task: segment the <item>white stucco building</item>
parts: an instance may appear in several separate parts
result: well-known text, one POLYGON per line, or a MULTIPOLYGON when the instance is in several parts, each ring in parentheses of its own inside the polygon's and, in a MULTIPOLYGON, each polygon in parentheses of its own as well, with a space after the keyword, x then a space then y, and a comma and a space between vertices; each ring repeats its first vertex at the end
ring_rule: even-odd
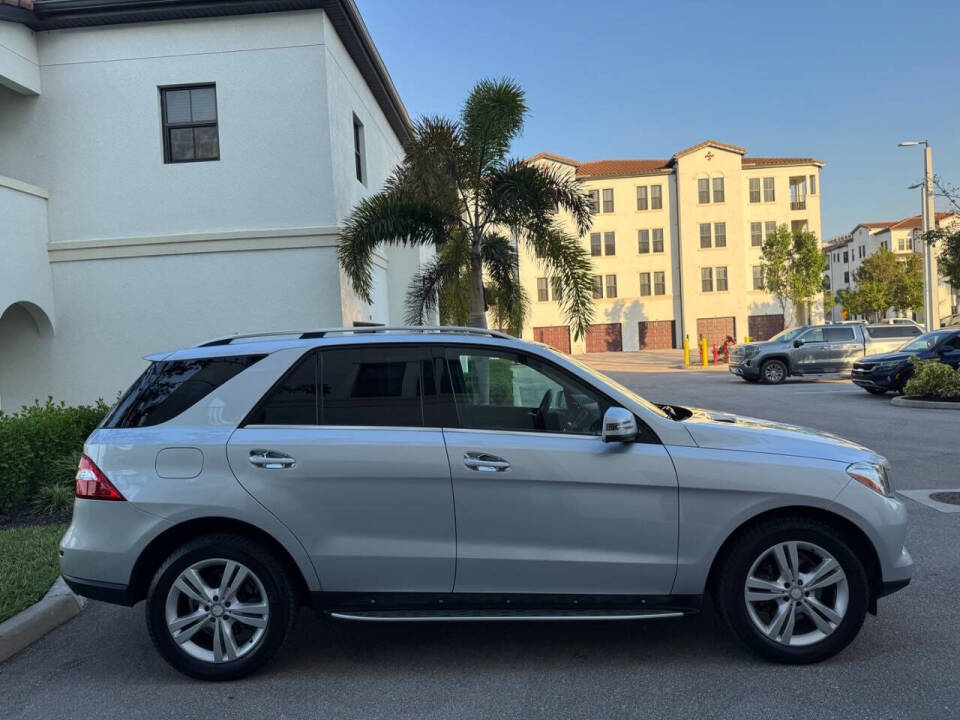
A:
POLYGON ((376 256, 374 303, 367 305, 357 298, 337 263, 338 228, 356 201, 377 190, 400 158, 410 120, 352 0, 237 0, 152 3, 91 0, 0 0, 0 409, 10 411, 46 395, 70 403, 112 398, 145 367, 140 356, 228 333, 402 321, 405 289, 426 250, 389 247, 376 256))

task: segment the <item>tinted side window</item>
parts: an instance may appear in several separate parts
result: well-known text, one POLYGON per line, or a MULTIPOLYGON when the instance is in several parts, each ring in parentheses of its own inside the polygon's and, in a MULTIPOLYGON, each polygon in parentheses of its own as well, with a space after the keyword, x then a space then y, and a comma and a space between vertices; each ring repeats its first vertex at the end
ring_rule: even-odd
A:
POLYGON ((421 401, 422 390, 421 367, 422 352, 415 348, 392 347, 386 346, 324 350, 321 354, 321 392, 320 425, 419 426, 423 424, 421 401))
POLYGON ((885 326, 871 326, 866 329, 870 337, 879 339, 890 338, 907 338, 917 336, 921 334, 920 329, 914 326, 906 325, 889 325, 885 326))
POLYGON ((318 374, 318 355, 314 351, 299 361, 261 401, 247 420, 245 424, 288 425, 318 425, 318 403, 317 396, 318 374))
POLYGON ((801 336, 802 339, 805 343, 824 342, 823 330, 822 328, 815 328, 808 331, 801 336))
POLYGON ((847 327, 829 327, 823 329, 824 339, 827 342, 852 342, 855 338, 855 336, 853 328, 847 327))
POLYGON ((154 362, 130 388, 104 422, 105 428, 127 428, 152 426, 168 421, 186 410, 214 390, 264 357, 262 354, 241 356, 205 358, 187 360, 154 362))
POLYGON ((447 352, 452 386, 462 428, 600 435, 603 414, 609 405, 606 399, 573 377, 531 356, 508 352, 450 348, 447 352))
POLYGON ((943 349, 946 351, 953 351, 960 350, 960 335, 955 335, 944 343, 943 349))

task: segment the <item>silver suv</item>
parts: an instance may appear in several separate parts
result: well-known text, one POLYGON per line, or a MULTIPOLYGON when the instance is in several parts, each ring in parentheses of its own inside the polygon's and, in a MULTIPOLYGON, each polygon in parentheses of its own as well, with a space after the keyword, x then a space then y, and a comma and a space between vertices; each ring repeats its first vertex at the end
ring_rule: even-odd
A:
POLYGON ((128 605, 144 600, 149 633, 162 656, 183 673, 202 679, 238 678, 263 665, 277 650, 304 604, 325 616, 352 621, 655 619, 694 613, 710 595, 733 632, 748 646, 776 662, 807 663, 830 657, 851 642, 879 598, 908 584, 913 562, 905 547, 906 509, 894 496, 883 457, 840 438, 781 424, 670 405, 655 405, 569 357, 495 332, 453 328, 358 328, 223 338, 148 358, 151 364, 87 441, 79 470, 73 521, 61 542, 61 568, 68 585, 86 597, 128 605))

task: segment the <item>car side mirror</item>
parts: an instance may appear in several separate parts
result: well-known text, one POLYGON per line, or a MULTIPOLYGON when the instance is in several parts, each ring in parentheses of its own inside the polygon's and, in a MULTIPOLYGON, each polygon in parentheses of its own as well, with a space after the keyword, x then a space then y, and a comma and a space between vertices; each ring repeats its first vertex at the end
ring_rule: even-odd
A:
POLYGON ((801 339, 796 339, 793 344, 795 348, 800 348, 804 343, 805 342, 801 339))
POLYGON ((622 407, 609 407, 603 416, 602 441, 607 442, 634 442, 638 433, 638 427, 636 419, 632 412, 622 407))

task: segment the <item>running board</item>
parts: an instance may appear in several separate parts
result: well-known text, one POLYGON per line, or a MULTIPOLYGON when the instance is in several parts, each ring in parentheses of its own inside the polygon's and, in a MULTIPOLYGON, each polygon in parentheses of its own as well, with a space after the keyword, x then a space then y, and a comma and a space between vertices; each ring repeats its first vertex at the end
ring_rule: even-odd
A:
POLYGON ((644 620, 674 618, 682 617, 685 613, 677 611, 589 610, 531 610, 485 610, 468 611, 464 610, 426 611, 419 610, 375 611, 330 611, 329 616, 336 619, 367 622, 482 621, 596 621, 619 620, 644 620))

